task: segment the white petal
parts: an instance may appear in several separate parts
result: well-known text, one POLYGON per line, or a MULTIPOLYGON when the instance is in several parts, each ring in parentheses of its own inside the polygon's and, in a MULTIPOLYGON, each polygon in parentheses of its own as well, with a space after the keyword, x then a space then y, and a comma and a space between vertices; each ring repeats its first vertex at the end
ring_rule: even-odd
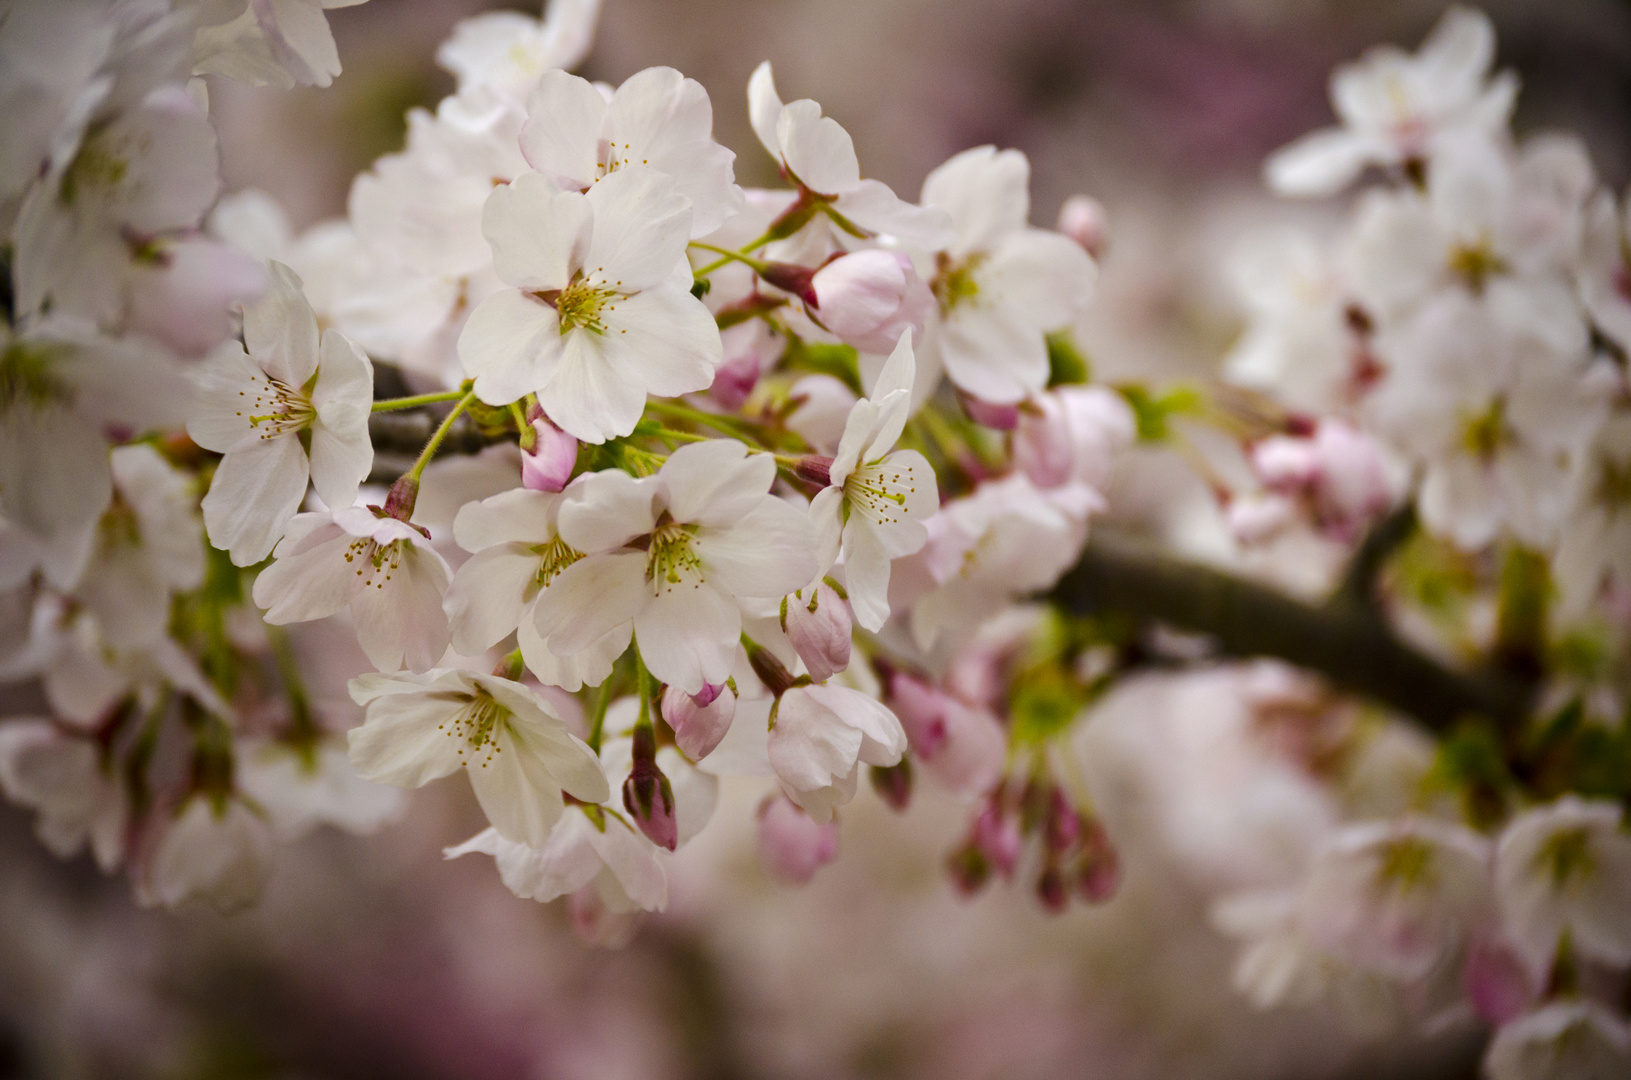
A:
POLYGON ((259 299, 244 306, 243 333, 249 355, 267 373, 294 389, 301 389, 317 369, 319 357, 319 337, 316 317, 304 295, 301 279, 287 265, 274 261, 268 264, 269 286, 259 299))
POLYGON ((757 505, 727 529, 700 529, 692 541, 693 550, 704 563, 707 579, 737 597, 777 598, 789 594, 811 581, 817 572, 807 516, 782 499, 762 496, 757 505))
POLYGON ((944 210, 934 207, 921 207, 898 198, 893 191, 880 181, 868 179, 838 199, 834 204, 836 209, 857 226, 875 233, 891 236, 904 245, 917 250, 936 251, 949 247, 957 237, 950 218, 944 210))
POLYGON ((467 748, 467 768, 472 788, 490 823, 507 839, 537 847, 545 843, 564 808, 559 787, 541 759, 517 744, 508 731, 498 731, 491 747, 467 748))
POLYGON ((603 470, 582 477, 563 493, 566 497, 558 512, 558 527, 563 540, 577 550, 588 553, 607 551, 620 547, 634 538, 651 532, 656 522, 655 500, 663 488, 663 481, 656 477, 637 478, 619 470, 603 470))
POLYGON ((763 61, 755 70, 750 78, 748 89, 751 125, 762 146, 780 164, 782 155, 779 133, 779 118, 784 108, 775 88, 770 61, 763 61))
POLYGON ((368 427, 373 391, 373 371, 369 359, 356 345, 332 327, 322 334, 321 361, 311 399, 319 415, 312 429, 311 476, 319 497, 330 507, 345 507, 355 501, 357 487, 366 479, 372 467, 373 453, 368 427))
POLYGON ((423 693, 400 693, 388 695, 369 708, 366 723, 347 732, 350 759, 360 776, 369 780, 414 788, 454 772, 463 763, 457 752, 462 741, 447 727, 460 706, 423 693))
POLYGON ((646 396, 644 387, 625 363, 633 357, 605 336, 585 328, 575 328, 560 337, 561 352, 547 383, 538 389, 539 401, 552 423, 581 441, 596 444, 631 433, 644 411, 646 396))
POLYGON ((476 552, 493 545, 511 543, 545 543, 554 536, 556 512, 566 496, 520 488, 514 488, 478 501, 467 502, 459 510, 453 524, 454 540, 467 551, 476 552))
POLYGON ((308 469, 306 454, 294 432, 268 439, 252 438, 229 450, 216 469, 209 490, 202 502, 203 516, 211 541, 216 547, 228 551, 235 566, 252 566, 268 556, 298 509, 307 489, 308 469))
POLYGON ((527 99, 527 121, 520 134, 520 150, 532 167, 547 176, 580 189, 589 186, 597 176, 597 148, 607 108, 606 101, 589 81, 560 70, 552 70, 544 73, 527 99))
POLYGON ((644 604, 648 595, 645 579, 647 556, 640 551, 588 556, 561 571, 539 597, 535 609, 535 623, 538 633, 548 641, 551 650, 560 656, 569 656, 588 647, 622 624, 629 622, 644 604))
POLYGON ((658 679, 692 695, 700 693, 705 684, 719 685, 729 676, 741 631, 741 614, 737 607, 708 584, 685 582, 662 590, 635 615, 635 638, 647 669, 658 679))
POLYGON ((684 257, 691 230, 690 201, 677 191, 672 178, 650 167, 637 166, 618 170, 598 181, 586 196, 594 211, 593 235, 582 267, 589 279, 630 294, 653 287, 669 278, 684 257))
POLYGON ((618 367, 634 378, 646 393, 669 397, 701 391, 711 386, 723 357, 723 345, 715 319, 704 304, 684 288, 664 285, 619 300, 605 316, 607 349, 617 349, 619 357, 618 367))
POLYGON ((564 290, 583 263, 595 230, 594 213, 587 198, 578 192, 559 192, 542 174, 527 172, 508 185, 494 188, 483 209, 482 229, 494 252, 494 269, 502 281, 525 291, 564 290))
POLYGON ((1292 196, 1323 197, 1335 194, 1354 181, 1366 165, 1377 156, 1373 143, 1343 128, 1327 128, 1307 134, 1273 154, 1265 163, 1264 174, 1268 186, 1278 194, 1292 196))
POLYGON ((941 208, 949 214, 958 234, 952 253, 959 256, 975 251, 991 250, 1001 238, 1028 225, 1030 164, 1024 154, 1016 150, 998 151, 990 145, 968 149, 952 157, 929 174, 924 183, 921 197, 923 205, 941 208))
POLYGON ((676 521, 714 526, 728 526, 759 504, 771 487, 775 476, 775 460, 766 454, 749 455, 744 443, 729 439, 715 439, 681 446, 666 461, 659 472, 666 494, 668 511, 676 521))
POLYGON ((453 649, 463 656, 476 657, 497 644, 518 626, 532 599, 541 559, 528 543, 505 543, 484 548, 461 565, 454 575, 446 597, 453 649))
POLYGON ((851 137, 834 119, 822 116, 819 103, 803 98, 783 106, 777 121, 777 138, 788 169, 811 190, 819 194, 837 196, 853 191, 860 183, 859 166, 851 137))
POLYGON ((555 372, 561 355, 562 338, 556 309, 518 290, 501 290, 483 300, 468 317, 457 342, 458 357, 465 373, 474 379, 476 394, 488 405, 505 405, 547 384, 555 372))
POLYGON ((445 560, 427 544, 404 543, 399 566, 389 579, 365 586, 353 595, 350 605, 359 643, 372 664, 381 670, 397 670, 404 667, 421 672, 437 664, 448 647, 449 633, 443 602, 451 574, 445 560))

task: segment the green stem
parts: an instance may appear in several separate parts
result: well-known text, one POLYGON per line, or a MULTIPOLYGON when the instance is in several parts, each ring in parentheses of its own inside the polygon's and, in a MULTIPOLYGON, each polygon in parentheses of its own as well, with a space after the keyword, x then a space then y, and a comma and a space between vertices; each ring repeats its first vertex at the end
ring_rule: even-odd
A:
POLYGON ((650 680, 637 645, 634 650, 635 671, 640 707, 637 727, 652 728, 652 707, 650 680))
POLYGON ((662 400, 649 400, 646 410, 665 414, 716 430, 736 438, 754 438, 754 441, 760 441, 744 429, 749 426, 747 422, 728 417, 712 414, 686 406, 676 401, 662 400))
POLYGON ((613 675, 609 675, 602 685, 600 695, 596 703, 591 722, 591 726, 587 742, 589 746, 598 756, 602 743, 605 718, 612 698, 614 679, 613 675))
POLYGON ((376 401, 371 406, 373 412, 382 412, 413 408, 448 401, 458 400, 466 394, 466 389, 463 387, 453 390, 429 393, 399 398, 376 401))
POLYGON ((298 660, 287 632, 283 626, 267 623, 265 627, 267 637, 291 712, 290 742, 302 747, 308 747, 317 741, 321 733, 301 674, 298 660))
POLYGON ((419 481, 425 467, 433 457, 450 430, 453 424, 475 398, 475 392, 471 390, 462 396, 428 440, 415 463, 407 475, 415 482, 419 481))
MULTIPOLYGON (((740 262, 762 275, 769 269, 765 262, 753 258, 743 253, 699 241, 692 241, 690 246, 716 253, 722 258, 704 269, 709 272, 726 262, 733 261, 740 262)), ((704 271, 698 271, 696 276, 701 276, 704 271)))
POLYGON ((769 231, 735 252, 731 252, 705 244, 694 243, 693 246, 723 253, 722 257, 694 271, 694 277, 700 278, 705 277, 721 267, 768 244, 775 238, 769 231))

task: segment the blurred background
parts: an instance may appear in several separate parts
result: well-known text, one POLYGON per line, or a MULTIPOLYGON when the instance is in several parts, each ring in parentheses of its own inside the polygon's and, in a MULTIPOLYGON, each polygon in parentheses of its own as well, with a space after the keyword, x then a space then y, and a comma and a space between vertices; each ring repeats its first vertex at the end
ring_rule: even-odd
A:
MULTIPOLYGON (((959 899, 941 869, 968 811, 921 786, 905 816, 863 792, 843 816, 842 857, 801 891, 771 884, 753 857, 753 812, 763 789, 727 785, 714 825, 671 866, 670 908, 618 953, 580 945, 563 908, 514 899, 485 858, 442 863, 439 851, 482 827, 466 784, 447 781, 415 793, 407 818, 367 841, 326 832, 284 849, 263 906, 228 919, 203 910, 172 916, 136 909, 123 880, 104 881, 87 859, 56 863, 35 841, 24 813, 0 807, 0 1078, 631 1078, 1087 1078, 1476 1076, 1479 1032, 1355 1031, 1319 1008, 1257 1014, 1228 987, 1234 947, 1207 926, 1208 898, 1261 876, 1324 796, 1314 778, 1276 750, 1239 690, 1251 670, 1222 669, 1124 686, 1083 723, 1075 744, 1127 869, 1121 893, 1105 906, 1046 917, 1023 890, 959 899)), ((735 149, 744 185, 775 180, 747 125, 745 81, 759 60, 772 59, 784 98, 814 97, 854 135, 864 172, 914 199, 928 170, 958 150, 989 141, 1031 156, 1033 222, 1048 226, 1066 195, 1085 191, 1106 204, 1112 235, 1098 299, 1077 332, 1103 378, 1200 373, 1217 363, 1241 327, 1225 268, 1240 238, 1271 222, 1335 220, 1339 207, 1275 203, 1258 180, 1264 154, 1329 119, 1327 72, 1378 41, 1414 47, 1445 7, 1429 0, 608 0, 585 76, 614 83, 651 64, 675 66, 710 89, 718 138, 735 149)), ((331 89, 278 92, 212 83, 229 190, 255 185, 279 197, 299 226, 342 213, 351 176, 400 144, 406 108, 432 105, 453 87, 431 56, 456 21, 493 5, 474 0, 374 0, 329 13, 346 72, 331 89)), ((1500 63, 1520 73, 1519 134, 1566 127, 1585 137, 1603 178, 1618 190, 1631 178, 1631 5, 1618 0, 1502 0, 1485 5, 1500 29, 1500 63)), ((329 688, 343 710, 343 677, 329 688)))

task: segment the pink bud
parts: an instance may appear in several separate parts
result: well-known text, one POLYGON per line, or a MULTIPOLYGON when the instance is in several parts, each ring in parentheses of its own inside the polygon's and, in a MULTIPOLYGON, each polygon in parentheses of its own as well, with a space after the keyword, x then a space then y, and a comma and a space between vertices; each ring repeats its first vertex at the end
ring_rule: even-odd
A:
POLYGON ((1017 865, 1022 845, 1022 836, 1018 820, 1014 816, 1004 814, 994 799, 983 807, 974 824, 972 842, 993 869, 1005 877, 1011 877, 1017 865))
POLYGON ((522 453, 522 485, 529 490, 559 492, 567 485, 577 461, 578 444, 575 438, 556 427, 546 418, 538 417, 531 421, 536 440, 533 449, 522 453))
POLYGON ((737 699, 735 693, 726 685, 705 685, 702 694, 692 696, 670 685, 664 692, 661 707, 663 718, 675 732, 675 741, 682 753, 693 762, 702 760, 715 749, 728 731, 735 714, 737 699))
POLYGON ((1105 209, 1099 201, 1087 195, 1077 194, 1068 198, 1061 207, 1057 223, 1058 231, 1074 240, 1090 254, 1096 258, 1101 257, 1107 245, 1108 233, 1105 209))
POLYGON ((624 805, 644 835, 658 846, 673 851, 677 848, 678 832, 671 784, 655 763, 655 746, 652 727, 647 723, 636 727, 633 738, 633 766, 622 788, 624 805))
POLYGON ((958 399, 967 415, 980 425, 997 430, 1013 430, 1017 425, 1019 418, 1019 407, 1013 404, 992 404, 966 394, 958 392, 958 399))
POLYGON ((1061 914, 1068 905, 1069 895, 1064 874, 1056 863, 1050 862, 1045 864, 1036 886, 1037 896, 1046 911, 1051 914, 1061 914))
POLYGON ((1321 421, 1313 440, 1320 469, 1315 491, 1317 512, 1322 524, 1345 537, 1359 534, 1374 518, 1384 515, 1392 505, 1398 493, 1380 445, 1371 436, 1340 420, 1321 421))
POLYGON ((1012 451, 1014 463, 1037 487, 1046 489, 1060 486, 1072 478, 1076 454, 1070 425, 1062 402, 1052 394, 1040 394, 1020 408, 1013 436, 1012 451))
POLYGON ((1296 492, 1314 482, 1318 476, 1320 467, 1315 447, 1311 439, 1277 435, 1261 440, 1251 449, 1252 466, 1265 486, 1271 490, 1287 493, 1296 492))
POLYGON ((869 766, 869 779, 875 791, 894 811, 903 812, 909 805, 913 783, 913 775, 910 757, 903 755, 899 763, 893 766, 869 766))
POLYGON ((1479 942, 1470 947, 1462 974, 1463 989, 1478 1016, 1495 1025, 1505 1024, 1525 1012, 1535 998, 1524 966, 1510 949, 1494 942, 1479 942))
POLYGON ((1044 841, 1049 851, 1062 854, 1076 845, 1080 831, 1080 823, 1075 810, 1060 789, 1056 787, 1050 792, 1044 828, 1044 841))
POLYGON ((820 867, 834 860, 838 851, 838 829, 836 821, 818 824, 782 794, 766 798, 759 808, 756 845, 761 862, 774 879, 787 884, 806 884, 820 867))
POLYGON ((1077 890, 1083 899, 1090 903, 1101 903, 1112 897, 1119 887, 1121 873, 1118 851, 1097 819, 1086 819, 1080 823, 1081 856, 1076 879, 1077 890))
POLYGON ((935 301, 927 284, 919 278, 909 258, 904 253, 872 249, 843 255, 818 270, 811 283, 821 324, 846 343, 865 353, 886 354, 893 350, 904 331, 910 327, 918 338, 935 301))
POLYGON ((822 682, 848 667, 851 654, 853 621, 848 604, 823 580, 812 590, 807 589, 786 598, 783 625, 790 641, 807 668, 812 680, 822 682), (807 600, 804 593, 812 593, 807 600))
POLYGON ((762 372, 762 363, 756 352, 749 352, 725 361, 716 371, 715 377, 709 391, 711 397, 722 407, 730 411, 738 410, 746 401, 755 387, 762 372))
POLYGON ((1295 506, 1290 500, 1280 495, 1265 494, 1237 498, 1230 503, 1225 513, 1227 523, 1237 539, 1246 544, 1255 544, 1269 541, 1285 530, 1295 518, 1295 506))
POLYGON ((948 695, 907 674, 895 673, 890 680, 890 705, 906 732, 912 752, 925 761, 931 760, 945 745, 948 735, 946 714, 952 700, 948 695))

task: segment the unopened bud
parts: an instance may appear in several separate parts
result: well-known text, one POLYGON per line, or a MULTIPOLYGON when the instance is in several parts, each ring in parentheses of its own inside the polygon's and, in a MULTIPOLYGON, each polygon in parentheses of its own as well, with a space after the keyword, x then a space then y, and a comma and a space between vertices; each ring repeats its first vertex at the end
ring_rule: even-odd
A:
POLYGON ((547 419, 540 417, 530 423, 534 434, 534 444, 531 450, 524 450, 522 454, 522 486, 530 490, 552 492, 560 492, 570 479, 578 457, 578 442, 574 437, 556 427, 547 419))
POLYGON ((1084 194, 1077 194, 1068 198, 1061 207, 1057 225, 1058 231, 1074 240, 1091 255, 1095 258, 1101 257, 1108 243, 1107 217, 1104 207, 1098 200, 1084 194))
POLYGON ((896 812, 904 812, 909 805, 913 783, 913 774, 909 756, 903 755, 899 763, 893 766, 872 766, 869 771, 870 781, 877 794, 896 812))
POLYGON ((652 728, 648 723, 636 727, 633 737, 633 763, 631 771, 623 786, 623 803, 644 835, 658 846, 673 851, 677 847, 678 831, 671 784, 655 762, 655 744, 652 728))
POLYGON ((751 351, 727 360, 716 369, 714 380, 709 391, 711 397, 723 408, 733 411, 738 409, 745 403, 757 384, 762 372, 762 362, 756 352, 751 351))
MULTIPOLYGON (((385 503, 382 509, 385 516, 406 522, 411 519, 416 503, 420 483, 418 478, 409 473, 398 478, 389 489, 385 503)), ((342 508, 330 508, 337 510, 342 508)))
POLYGON ((954 851, 947 859, 947 871, 954 885, 961 894, 968 896, 975 894, 989 882, 991 875, 991 868, 987 861, 976 847, 969 845, 954 851))
POLYGON ((1022 838, 1017 819, 1002 812, 1000 805, 993 799, 987 803, 975 820, 972 832, 972 842, 994 870, 1006 878, 1011 877, 1017 865, 1022 845, 1022 838))
POLYGON ((909 257, 900 252, 871 249, 843 255, 828 263, 816 272, 811 282, 822 325, 841 340, 864 353, 885 354, 893 350, 904 331, 910 329, 920 336, 925 322, 934 305, 933 293, 917 274, 909 257))
POLYGON ((726 685, 704 685, 702 693, 691 696, 671 685, 664 691, 661 708, 663 718, 674 731, 676 746, 693 762, 702 760, 715 749, 728 731, 735 715, 737 699, 735 693, 726 685))
POLYGON ((772 262, 764 265, 759 274, 768 284, 798 297, 813 308, 819 309, 820 302, 812 284, 816 271, 809 268, 788 263, 772 262))
POLYGON ((772 877, 786 884, 806 884, 819 868, 836 858, 838 851, 838 829, 836 821, 818 824, 783 795, 775 795, 766 799, 760 806, 757 821, 756 847, 761 862, 772 877))
POLYGON ((833 459, 822 455, 807 455, 798 459, 794 467, 794 474, 800 478, 821 487, 826 487, 831 485, 830 470, 833 459))
POLYGON ((1050 852, 1063 853, 1076 846, 1081 830, 1078 816, 1061 789, 1054 787, 1050 794, 1044 828, 1044 842, 1050 852))
POLYGON ((1036 893, 1045 910, 1052 914, 1060 914, 1068 906, 1069 894, 1063 873, 1058 865, 1050 861, 1044 867, 1036 885, 1036 893))
POLYGON ((795 679, 782 662, 772 653, 761 645, 744 641, 750 665, 756 675, 765 686, 778 699, 793 686, 795 679))
POLYGON ((1061 399, 1051 394, 1042 394, 1033 399, 1019 410, 1012 443, 1012 453, 1015 464, 1037 487, 1046 489, 1060 486, 1071 478, 1074 470, 1076 451, 1071 425, 1061 399))
POLYGON ((950 703, 949 696, 906 673, 898 672, 890 678, 890 704, 906 733, 913 752, 926 761, 935 758, 948 739, 947 713, 950 703))
POLYGON ((1019 407, 1014 404, 993 404, 960 392, 958 398, 966 414, 977 423, 989 428, 1006 431, 1015 429, 1019 419, 1019 407))
POLYGON ((1076 882, 1078 894, 1089 903, 1101 903, 1111 898, 1119 887, 1121 872, 1119 853, 1100 823, 1095 819, 1087 819, 1081 825, 1082 847, 1076 882))
POLYGON ((813 680, 821 683, 849 666, 851 654, 853 622, 849 605, 823 580, 811 588, 784 598, 782 626, 813 680))

